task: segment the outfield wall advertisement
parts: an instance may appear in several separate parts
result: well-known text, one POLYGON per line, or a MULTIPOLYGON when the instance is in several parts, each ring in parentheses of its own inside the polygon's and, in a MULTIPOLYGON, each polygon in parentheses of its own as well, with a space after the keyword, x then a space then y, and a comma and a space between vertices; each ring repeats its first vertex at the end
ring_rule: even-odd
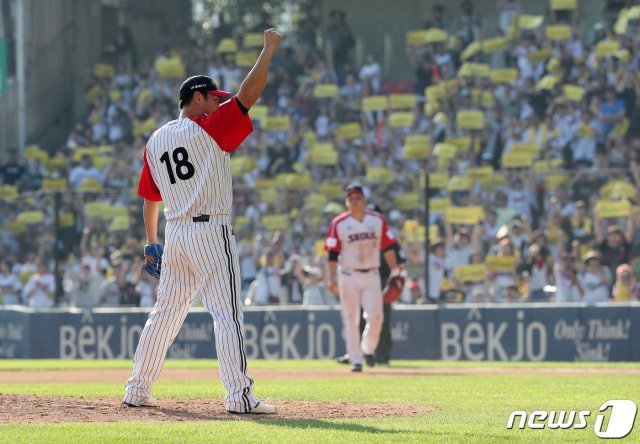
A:
MULTIPOLYGON (((573 305, 517 305, 398 306, 393 310, 391 328, 394 359, 491 360, 502 361, 640 361, 640 333, 640 303, 616 304, 611 303, 597 306, 573 305)), ((66 310, 35 311, 27 308, 17 307, 0 309, 0 357, 10 358, 99 359, 131 359, 149 312, 139 309, 124 310, 100 309, 92 311, 66 310)), ((345 352, 339 309, 270 307, 266 308, 247 308, 245 314, 245 351, 250 359, 332 359, 345 352)), ((167 355, 171 358, 215 358, 213 323, 207 311, 193 309, 167 355)))

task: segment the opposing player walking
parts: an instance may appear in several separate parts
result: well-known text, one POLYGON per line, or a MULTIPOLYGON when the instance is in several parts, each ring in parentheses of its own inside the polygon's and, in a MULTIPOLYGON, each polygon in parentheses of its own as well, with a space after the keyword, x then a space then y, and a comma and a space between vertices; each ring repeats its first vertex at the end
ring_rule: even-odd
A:
POLYGON ((179 95, 180 118, 168 123, 156 131, 147 143, 138 192, 144 199, 143 213, 147 235, 147 270, 153 273, 159 271, 158 300, 145 325, 135 355, 132 376, 127 382, 124 403, 130 406, 156 406, 156 401, 151 395, 152 386, 160 373, 169 347, 179 331, 198 291, 204 306, 213 316, 216 347, 221 379, 227 391, 225 407, 231 413, 275 413, 276 408, 259 400, 253 393, 253 381, 247 373, 247 362, 243 346, 243 313, 240 298, 240 284, 239 265, 233 231, 230 225, 232 201, 232 184, 229 155, 253 130, 248 111, 257 100, 265 87, 270 63, 282 36, 272 28, 264 31, 264 47, 254 66, 243 82, 237 95, 220 106, 220 99, 231 94, 218 90, 214 80, 206 76, 196 76, 183 81, 179 95), (166 222, 164 251, 158 243, 157 228, 160 201, 164 201, 166 222))
POLYGON ((352 371, 362 371, 363 356, 368 366, 373 366, 375 362, 374 353, 379 341, 383 318, 383 301, 379 275, 381 250, 391 272, 391 277, 400 274, 393 245, 395 241, 388 229, 386 220, 378 213, 365 209, 366 202, 362 186, 352 184, 347 187, 346 203, 348 211, 336 216, 330 224, 325 242, 325 248, 328 252, 328 287, 330 291, 339 293, 341 301, 341 310, 347 350, 352 366, 352 371), (359 328, 361 306, 367 322, 361 338, 359 328))

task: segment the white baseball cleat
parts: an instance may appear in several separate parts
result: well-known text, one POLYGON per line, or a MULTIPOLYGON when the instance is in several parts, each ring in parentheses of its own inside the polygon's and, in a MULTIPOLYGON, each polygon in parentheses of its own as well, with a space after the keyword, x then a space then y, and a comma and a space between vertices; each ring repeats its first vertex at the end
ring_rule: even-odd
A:
POLYGON ((277 412, 277 410, 275 406, 260 401, 257 405, 248 412, 237 412, 228 410, 229 413, 236 414, 273 414, 277 412))
POLYGON ((157 400, 151 396, 150 396, 140 400, 139 402, 134 404, 134 403, 124 402, 122 403, 130 407, 156 407, 157 405, 157 400))
POLYGON ((275 406, 263 402, 259 402, 249 413, 258 414, 272 414, 277 412, 277 410, 275 406))

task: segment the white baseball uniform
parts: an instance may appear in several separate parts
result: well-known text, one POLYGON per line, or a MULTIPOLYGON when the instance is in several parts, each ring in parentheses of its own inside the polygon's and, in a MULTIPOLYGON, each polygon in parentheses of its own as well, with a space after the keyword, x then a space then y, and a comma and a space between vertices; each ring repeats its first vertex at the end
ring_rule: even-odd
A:
POLYGON ((395 242, 394 237, 387 227, 387 223, 383 216, 378 213, 367 210, 362 221, 355 218, 347 211, 335 217, 330 224, 325 242, 325 250, 338 253, 338 289, 341 301, 341 310, 347 350, 352 364, 362 364, 363 354, 373 355, 378 344, 383 320, 383 301, 379 275, 380 261, 380 252, 389 249, 395 242), (359 329, 360 319, 360 307, 362 307, 367 322, 361 338, 359 329))
POLYGON ((138 192, 147 200, 164 201, 166 219, 165 240, 157 302, 144 327, 135 355, 133 373, 127 384, 124 402, 137 405, 139 401, 149 396, 153 384, 160 374, 169 347, 178 333, 198 291, 204 306, 213 316, 216 348, 221 379, 228 393, 224 400, 227 411, 247 413, 260 402, 253 394, 253 380, 247 375, 247 362, 243 346, 243 311, 240 298, 241 293, 239 265, 234 234, 230 225, 232 201, 232 182, 229 155, 253 130, 249 115, 243 114, 235 96, 211 114, 173 120, 156 131, 147 143, 138 192))

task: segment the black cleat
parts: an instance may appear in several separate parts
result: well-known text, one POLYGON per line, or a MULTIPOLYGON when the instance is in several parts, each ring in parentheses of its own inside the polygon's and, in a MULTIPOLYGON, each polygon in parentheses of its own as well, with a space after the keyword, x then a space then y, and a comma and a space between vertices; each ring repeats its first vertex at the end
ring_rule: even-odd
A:
POLYGON ((360 364, 353 364, 351 370, 353 372, 362 372, 362 365, 360 364))
POLYGON ((342 356, 336 358, 336 361, 340 364, 350 364, 350 359, 349 354, 346 354, 342 356))
POLYGON ((364 354, 365 361, 368 367, 374 367, 375 365, 375 359, 374 355, 372 355, 364 354))

